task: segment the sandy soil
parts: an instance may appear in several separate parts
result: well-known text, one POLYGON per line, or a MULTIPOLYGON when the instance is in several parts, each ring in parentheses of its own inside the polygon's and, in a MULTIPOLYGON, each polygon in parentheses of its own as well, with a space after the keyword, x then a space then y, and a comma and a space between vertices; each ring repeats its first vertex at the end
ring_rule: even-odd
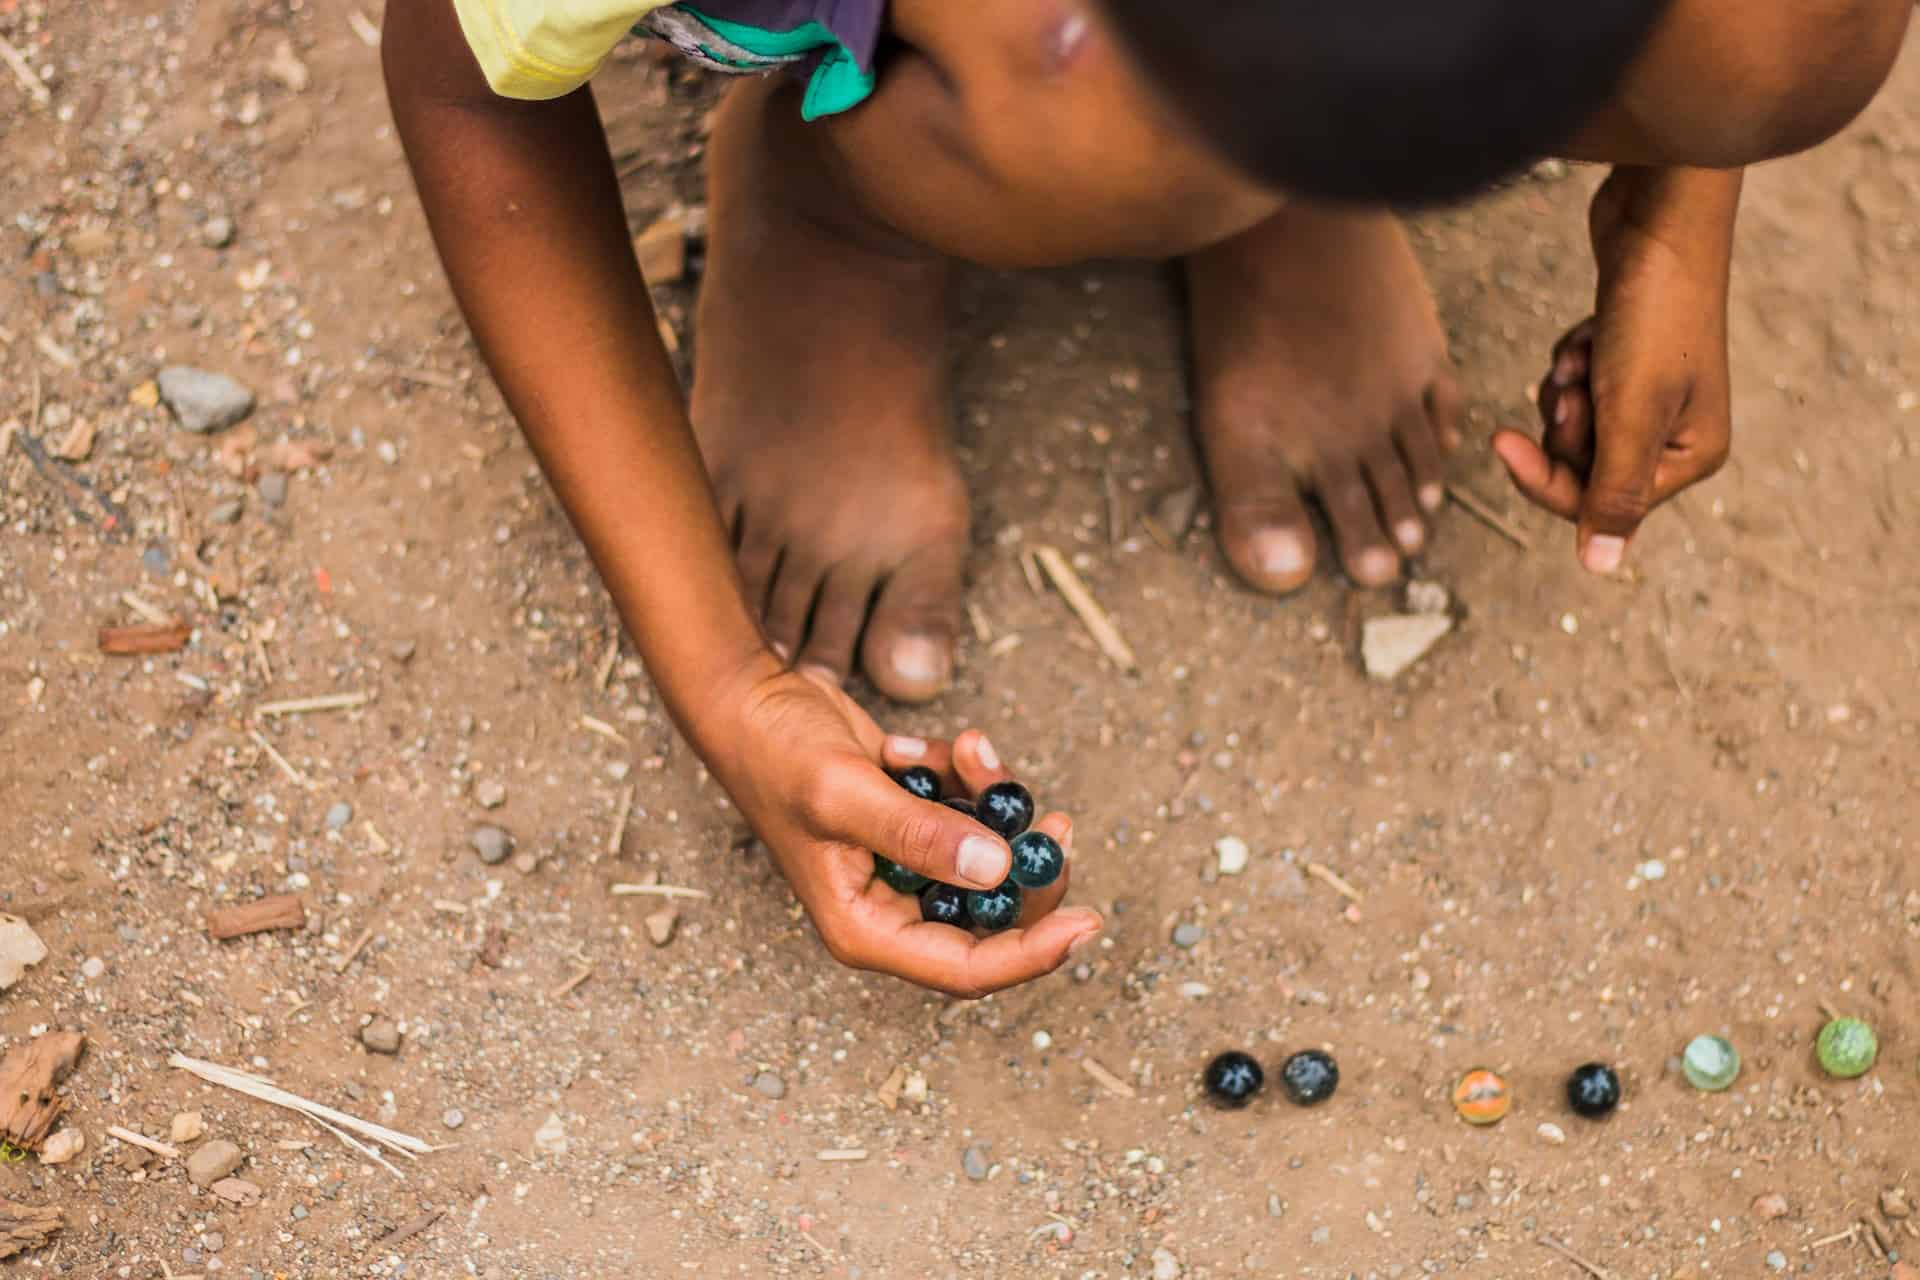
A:
MULTIPOLYGON (((451 1276, 1579 1276, 1546 1236, 1622 1276, 1745 1275, 1885 1276, 1863 1218, 1899 1250, 1920 1234, 1877 1210, 1882 1191, 1913 1183, 1920 1125, 1920 886, 1909 828, 1920 778, 1920 335, 1920 48, 1870 115, 1830 146, 1752 176, 1732 313, 1739 425, 1734 464, 1652 522, 1628 581, 1581 576, 1564 531, 1511 498, 1484 446, 1494 424, 1530 419, 1525 388, 1592 288, 1582 211, 1597 174, 1545 175, 1417 229, 1474 402, 1475 438, 1454 473, 1531 537, 1524 553, 1455 509, 1421 568, 1465 608, 1463 627, 1397 685, 1369 683, 1355 659, 1359 622, 1397 603, 1327 576, 1286 604, 1237 590, 1204 532, 1170 554, 1134 518, 1194 475, 1168 280, 1140 266, 969 278, 956 324, 965 453, 979 513, 972 596, 998 643, 971 644, 954 694, 890 724, 937 733, 979 722, 1082 832, 1075 891, 1112 918, 1095 962, 1030 988, 966 1007, 836 968, 621 654, 608 603, 478 365, 444 287, 386 119, 373 51, 342 6, 287 0, 0 0, 0 33, 50 74, 46 111, 0 74, 0 412, 51 448, 89 422, 92 448, 63 472, 14 447, 0 463, 0 910, 25 916, 52 954, 0 1000, 0 1049, 48 1024, 84 1030, 91 1049, 67 1089, 88 1148, 70 1164, 0 1163, 0 1197, 65 1209, 65 1233, 10 1265, 26 1276, 451 1276), (397 1180, 298 1118, 168 1069, 174 1051, 254 1069, 303 1094, 442 1143, 397 1180), (1330 1106, 1215 1112, 1196 1087, 1210 1053, 1331 1048, 1345 1080, 1330 1106), (183 1110, 242 1148, 260 1203, 240 1209, 192 1186, 174 1159, 132 1167, 110 1124, 163 1138, 183 1110), (1067 547, 1144 660, 1134 678, 1108 669, 1058 600, 1028 590, 1018 553, 1041 540, 1067 547), (261 397, 249 424, 209 438, 181 432, 141 387, 174 360, 235 375, 261 397), (1822 1000, 1875 1022, 1883 1061, 1861 1082, 1827 1081, 1809 1054, 1822 1000), (201 923, 209 907, 285 889, 305 899, 308 930, 216 944, 201 923), (1451 1077, 1476 1063, 1507 1071, 1519 1101, 1503 1125, 1471 1131, 1445 1103, 1451 1077), (102 657, 95 629, 142 620, 127 596, 196 628, 183 653, 102 657), (1748 1056, 1735 1091, 1697 1094, 1671 1064, 1698 1031, 1729 1034, 1748 1056), (1602 1125, 1566 1114, 1560 1080, 1591 1057, 1619 1063, 1630 1101, 1602 1125), (648 875, 700 890, 664 947, 642 925, 655 903, 608 894, 648 875), (366 706, 262 721, 266 701, 364 690, 366 706), (468 836, 489 821, 515 835, 519 858, 482 866, 468 836), (1254 852, 1239 878, 1213 874, 1213 841, 1234 834, 1254 852), (367 1053, 359 1029, 375 1015, 401 1024, 398 1055, 367 1053), (1331 867, 1365 895, 1354 916, 1307 863, 1331 867), (1125 507, 1125 540, 1108 539, 1106 473, 1125 507), (1752 1202, 1777 1192, 1789 1211, 1763 1223, 1752 1202)), ((602 82, 637 230, 675 199, 695 204, 710 83, 633 51, 602 82)), ((688 286, 661 292, 684 340, 688 286)))

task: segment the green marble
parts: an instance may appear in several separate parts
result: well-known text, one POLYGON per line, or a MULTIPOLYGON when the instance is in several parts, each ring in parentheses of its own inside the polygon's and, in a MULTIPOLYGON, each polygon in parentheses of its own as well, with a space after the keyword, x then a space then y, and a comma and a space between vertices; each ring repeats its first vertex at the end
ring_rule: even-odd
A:
POLYGON ((1688 1044, 1682 1058, 1683 1072, 1691 1085, 1703 1091, 1718 1092, 1730 1088, 1739 1074, 1741 1062, 1739 1053, 1729 1041, 1716 1035, 1700 1035, 1688 1044))
POLYGON ((1873 1066, 1878 1050, 1877 1037, 1869 1025, 1857 1018, 1843 1017, 1829 1021, 1819 1034, 1816 1044, 1816 1056, 1822 1068, 1831 1076, 1841 1079, 1852 1079, 1864 1074, 1873 1066))

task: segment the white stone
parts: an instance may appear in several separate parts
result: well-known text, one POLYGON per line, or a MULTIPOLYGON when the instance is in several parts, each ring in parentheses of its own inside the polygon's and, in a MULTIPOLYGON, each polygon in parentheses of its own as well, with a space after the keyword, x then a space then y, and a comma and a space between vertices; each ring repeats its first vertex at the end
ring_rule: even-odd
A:
POLYGON ((1250 854, 1247 844, 1238 837, 1229 835, 1218 839, 1214 845, 1220 875, 1239 875, 1247 868, 1250 854))
POLYGON ((200 1112, 183 1112, 175 1115, 172 1119, 170 1129, 170 1139, 173 1144, 180 1145, 196 1141, 205 1134, 205 1124, 200 1112))
POLYGON ((1556 1146, 1563 1145, 1566 1141, 1566 1135, 1560 1127, 1550 1122, 1543 1122, 1536 1130, 1537 1136, 1546 1143, 1556 1146))
POLYGON ((1386 682, 1395 679, 1425 656, 1437 642, 1453 629, 1454 621, 1448 614, 1423 614, 1419 615, 1388 615, 1370 619, 1364 624, 1362 643, 1363 663, 1369 676, 1386 682))
POLYGON ((69 1161, 82 1152, 86 1145, 84 1135, 77 1127, 68 1126, 46 1138, 38 1155, 42 1163, 48 1165, 57 1165, 69 1161))
POLYGON ((45 945, 25 920, 10 915, 0 914, 0 992, 10 988, 21 978, 26 969, 44 960, 48 953, 45 945))
POLYGON ((551 1113, 547 1119, 533 1135, 533 1146, 538 1154, 557 1158, 565 1155, 568 1150, 568 1141, 561 1118, 557 1113, 551 1113))

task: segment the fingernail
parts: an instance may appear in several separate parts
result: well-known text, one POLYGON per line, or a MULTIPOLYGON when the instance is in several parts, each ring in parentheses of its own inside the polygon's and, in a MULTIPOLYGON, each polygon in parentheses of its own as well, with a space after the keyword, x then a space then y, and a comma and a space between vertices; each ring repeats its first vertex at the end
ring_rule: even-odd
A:
POLYGON ((889 736, 886 742, 887 752, 898 759, 917 760, 923 758, 928 750, 928 744, 924 739, 904 736, 889 736))
POLYGON ((976 754, 981 764, 988 770, 997 770, 1001 768, 1001 761, 990 741, 983 735, 977 741, 976 754))
POLYGON ((1081 935, 1070 944, 1067 954, 1070 959, 1078 958, 1088 949, 1096 943, 1101 935, 1101 931, 1096 930, 1081 935))
POLYGON ((1574 358, 1570 352, 1563 352, 1556 360, 1552 375, 1552 379, 1555 384, 1563 387, 1569 384, 1573 378, 1575 365, 1574 358))
POLYGON ((1555 425, 1565 426, 1572 412, 1573 400, 1571 396, 1562 396, 1557 402, 1554 413, 1555 425))
POLYGON ((1596 535, 1589 539, 1583 554, 1583 563, 1588 570, 1596 574, 1609 575, 1618 572, 1622 565, 1627 544, 1626 539, 1609 535, 1596 535))
POLYGON ((987 836, 969 835, 961 841, 956 860, 956 870, 962 879, 981 886, 991 887, 1002 883, 1010 866, 1010 852, 1006 846, 987 836))
POLYGON ((1439 511, 1444 501, 1444 489, 1438 485, 1427 485, 1420 488, 1418 498, 1423 508, 1431 512, 1439 511))
POLYGON ((1062 848, 1063 852, 1067 857, 1072 858, 1075 827, 1069 820, 1058 841, 1062 848))

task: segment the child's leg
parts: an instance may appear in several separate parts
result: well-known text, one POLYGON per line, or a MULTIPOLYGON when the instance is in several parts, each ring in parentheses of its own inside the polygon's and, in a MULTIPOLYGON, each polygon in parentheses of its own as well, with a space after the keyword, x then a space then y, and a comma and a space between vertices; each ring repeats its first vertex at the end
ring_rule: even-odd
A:
POLYGON ((699 308, 692 418, 751 599, 763 608, 770 637, 798 659, 848 673, 858 644, 868 679, 894 697, 915 701, 940 693, 950 678, 968 533, 967 498, 950 443, 945 367, 947 261, 862 221, 821 159, 818 128, 801 123, 795 89, 779 79, 744 83, 731 92, 721 111, 708 157, 712 242, 699 308))
POLYGON ((1380 585, 1398 576, 1401 555, 1416 553, 1425 543, 1425 517, 1440 507, 1444 492, 1440 457, 1459 441, 1460 397, 1426 281, 1397 220, 1384 213, 1335 212, 1295 203, 1253 229, 1187 259, 1195 389, 1195 427, 1210 472, 1222 549, 1248 583, 1273 593, 1295 590, 1312 576, 1317 542, 1300 494, 1312 490, 1326 511, 1344 568, 1357 582, 1380 585))

